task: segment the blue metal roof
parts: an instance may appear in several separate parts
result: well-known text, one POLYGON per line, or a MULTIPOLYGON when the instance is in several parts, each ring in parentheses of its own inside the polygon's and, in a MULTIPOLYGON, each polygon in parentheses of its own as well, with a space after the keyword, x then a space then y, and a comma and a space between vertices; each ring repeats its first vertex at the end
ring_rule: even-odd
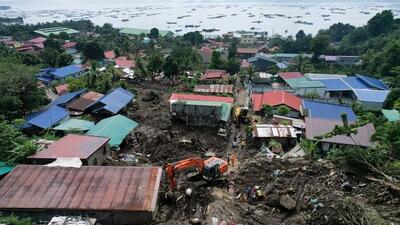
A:
POLYGON ((58 78, 65 78, 65 77, 73 75, 84 70, 83 68, 82 68, 78 65, 69 65, 71 66, 61 67, 63 68, 58 68, 55 70, 50 72, 50 73, 58 78))
POLYGON ((67 93, 63 95, 60 96, 56 99, 50 104, 51 106, 56 105, 64 105, 71 101, 72 100, 78 97, 83 93, 87 91, 87 89, 83 89, 73 92, 67 93))
POLYGON ((357 73, 357 76, 365 82, 369 84, 371 86, 378 89, 383 90, 389 90, 389 88, 380 80, 370 77, 362 75, 358 75, 357 73))
POLYGON ((333 120, 341 120, 341 116, 343 113, 347 114, 348 121, 353 122, 357 120, 357 117, 353 111, 351 107, 341 105, 325 103, 312 101, 303 100, 303 104, 304 108, 308 110, 308 116, 311 118, 317 118, 333 120))
POLYGON ((339 79, 321 79, 317 81, 319 81, 323 83, 326 87, 327 91, 350 91, 352 90, 343 80, 339 79))
POLYGON ((370 87, 367 83, 358 77, 354 76, 350 77, 342 78, 342 80, 346 82, 352 89, 369 89, 370 87))
MULTIPOLYGON (((31 125, 32 125, 45 129, 49 128, 53 126, 69 115, 67 110, 61 107, 54 105, 39 112, 35 113, 32 115, 27 117, 27 123, 31 125)), ((27 127, 29 126, 25 126, 23 127, 27 127)))
POLYGON ((386 98, 389 93, 389 91, 377 90, 373 90, 357 89, 353 89, 354 93, 356 94, 357 98, 359 101, 368 102, 372 102, 383 103, 386 99, 386 98))
POLYGON ((120 87, 107 94, 102 98, 97 101, 105 105, 104 106, 95 110, 95 111, 104 110, 108 111, 114 114, 117 114, 118 112, 132 101, 134 97, 134 94, 120 87))

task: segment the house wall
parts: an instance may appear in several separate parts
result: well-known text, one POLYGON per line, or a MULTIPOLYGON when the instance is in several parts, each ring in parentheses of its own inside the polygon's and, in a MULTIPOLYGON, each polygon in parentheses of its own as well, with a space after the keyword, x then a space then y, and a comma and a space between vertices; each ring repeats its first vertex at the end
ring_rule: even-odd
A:
POLYGON ((368 110, 377 111, 382 109, 384 104, 385 103, 369 102, 359 101, 359 102, 363 108, 363 109, 368 110))
POLYGON ((237 57, 240 59, 248 59, 253 57, 257 54, 249 53, 237 53, 237 57))
POLYGON ((244 34, 242 35, 241 36, 241 44, 254 44, 256 40, 256 38, 254 34, 244 34))
POLYGON ((196 126, 215 127, 219 125, 220 121, 221 110, 220 107, 212 106, 193 105, 177 104, 172 104, 172 110, 174 119, 180 119, 185 121, 187 126, 196 126))
POLYGON ((110 157, 110 149, 108 145, 105 145, 100 148, 86 160, 86 165, 91 166, 98 166, 102 165, 107 158, 109 155, 110 157))
POLYGON ((324 96, 326 89, 324 88, 297 88, 299 89, 295 89, 296 94, 302 96, 303 96, 310 93, 318 93, 319 96, 322 97, 324 96))

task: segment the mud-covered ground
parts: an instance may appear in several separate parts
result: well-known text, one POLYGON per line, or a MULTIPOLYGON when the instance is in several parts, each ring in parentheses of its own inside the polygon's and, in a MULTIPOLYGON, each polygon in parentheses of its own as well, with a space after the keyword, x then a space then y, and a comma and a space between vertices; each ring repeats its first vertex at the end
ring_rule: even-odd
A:
MULTIPOLYGON (((238 164, 230 167, 229 172, 219 181, 212 183, 206 183, 198 179, 188 179, 185 172, 178 175, 179 189, 176 194, 178 202, 172 202, 166 199, 165 195, 168 190, 168 184, 164 176, 161 186, 158 210, 154 224, 167 225, 190 224, 197 221, 201 224, 211 224, 212 218, 223 219, 229 224, 244 224, 248 225, 267 224, 290 224, 331 225, 358 224, 362 225, 373 224, 400 224, 400 194, 378 184, 370 182, 363 178, 357 177, 347 171, 340 170, 327 161, 312 162, 302 159, 269 159, 264 156, 255 156, 249 149, 238 152, 238 164), (263 196, 253 200, 246 192, 248 187, 258 186, 263 196), (194 191, 190 197, 184 196, 185 188, 190 188, 194 191)), ((183 124, 171 122, 168 99, 172 91, 159 84, 147 84, 140 87, 135 87, 138 101, 126 112, 129 117, 139 122, 137 133, 139 141, 132 137, 122 149, 120 156, 124 156, 125 160, 114 161, 109 163, 116 165, 155 165, 162 166, 169 163, 196 156, 205 157, 206 153, 214 152, 218 157, 226 159, 227 152, 231 151, 228 140, 217 136, 217 130, 208 128, 187 127, 183 124), (148 96, 150 91, 156 92, 161 98, 151 101, 142 101, 143 96, 148 96)), ((235 134, 245 132, 240 130, 235 134)))

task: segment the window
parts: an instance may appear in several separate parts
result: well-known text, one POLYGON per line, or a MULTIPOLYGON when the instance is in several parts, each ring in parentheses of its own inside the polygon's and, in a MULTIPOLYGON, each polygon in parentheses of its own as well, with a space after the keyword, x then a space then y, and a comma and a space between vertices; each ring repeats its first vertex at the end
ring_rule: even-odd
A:
POLYGON ((107 154, 107 150, 106 147, 103 147, 103 155, 106 155, 107 154))

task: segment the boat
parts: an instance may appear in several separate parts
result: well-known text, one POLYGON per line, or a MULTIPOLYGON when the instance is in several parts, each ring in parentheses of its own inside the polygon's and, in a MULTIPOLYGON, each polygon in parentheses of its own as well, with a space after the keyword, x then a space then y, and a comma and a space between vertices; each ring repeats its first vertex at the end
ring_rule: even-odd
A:
POLYGON ((165 22, 168 24, 177 24, 177 22, 165 22))
POLYGON ((128 19, 122 19, 122 22, 128 22, 130 20, 128 19))
POLYGON ((183 29, 179 29, 175 30, 175 32, 181 32, 182 30, 183 29))
POLYGON ((263 21, 258 20, 256 21, 252 21, 252 23, 258 23, 259 24, 263 22, 263 21))

